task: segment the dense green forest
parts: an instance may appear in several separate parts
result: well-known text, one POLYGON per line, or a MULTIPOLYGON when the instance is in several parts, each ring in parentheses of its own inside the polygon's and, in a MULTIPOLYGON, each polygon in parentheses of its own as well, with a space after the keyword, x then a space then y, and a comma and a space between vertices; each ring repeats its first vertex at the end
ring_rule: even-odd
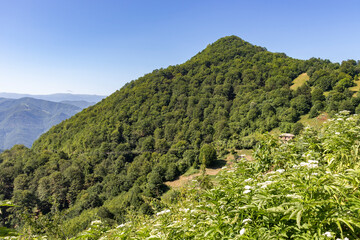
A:
POLYGON ((254 133, 263 133, 279 127, 280 131, 298 134, 304 127, 298 121, 305 113, 314 118, 323 110, 332 116, 339 111, 347 110, 353 113, 360 112, 360 97, 349 90, 360 73, 360 63, 353 60, 344 61, 340 64, 318 59, 302 60, 293 59, 281 53, 272 53, 263 48, 252 45, 235 36, 230 36, 218 40, 183 64, 157 70, 129 83, 99 103, 86 109, 51 129, 37 140, 31 149, 19 145, 0 154, 0 200, 11 200, 15 206, 1 212, 1 225, 10 228, 16 226, 19 231, 34 234, 45 234, 62 238, 72 237, 90 225, 92 220, 101 219, 110 225, 128 222, 129 211, 152 215, 155 208, 150 204, 168 190, 163 182, 174 179, 191 167, 200 168, 202 161, 199 157, 201 148, 209 144, 220 154, 227 149, 253 148, 258 140, 254 133), (295 90, 289 89, 294 79, 305 72, 310 79, 295 90))

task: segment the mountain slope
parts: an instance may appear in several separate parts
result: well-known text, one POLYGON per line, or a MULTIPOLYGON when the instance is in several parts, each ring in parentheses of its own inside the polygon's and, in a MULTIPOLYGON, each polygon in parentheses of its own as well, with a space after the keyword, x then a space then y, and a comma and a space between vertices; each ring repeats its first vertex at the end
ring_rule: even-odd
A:
POLYGON ((61 101, 61 103, 67 104, 79 107, 79 108, 83 109, 93 105, 97 103, 95 102, 79 101, 74 101, 64 100, 66 101, 61 101))
POLYGON ((293 59, 281 53, 272 53, 261 47, 254 46, 235 36, 220 39, 183 64, 157 70, 129 83, 99 103, 84 110, 73 117, 52 128, 35 142, 31 150, 17 147, 0 155, 0 189, 5 198, 12 198, 18 206, 32 208, 50 216, 58 211, 66 211, 65 219, 67 236, 73 235, 87 227, 91 220, 99 216, 110 221, 126 222, 128 208, 147 214, 152 214, 152 209, 147 199, 159 198, 167 189, 162 182, 172 180, 192 166, 198 169, 201 164, 198 156, 200 148, 206 143, 210 143, 217 148, 218 152, 231 148, 251 148, 256 142, 254 132, 265 132, 278 127, 283 131, 299 132, 303 126, 297 122, 304 113, 314 117, 321 111, 326 111, 330 114, 345 109, 355 112, 359 111, 360 98, 352 97, 353 93, 349 89, 360 69, 355 61, 345 61, 341 65, 318 59, 311 59, 306 61, 293 59), (305 72, 311 78, 294 92, 290 87, 294 79, 305 72), (324 90, 330 92, 326 99, 323 94, 324 90))
POLYGON ((95 239, 324 239, 360 239, 359 198, 360 192, 358 185, 360 178, 360 171, 359 152, 355 150, 360 147, 358 140, 360 120, 359 116, 350 116, 343 112, 323 126, 319 133, 310 127, 288 144, 282 144, 276 139, 269 136, 264 136, 264 141, 255 149, 253 162, 242 159, 232 165, 226 166, 216 178, 216 184, 207 188, 201 187, 202 177, 198 178, 181 191, 172 191, 172 195, 181 194, 182 198, 169 202, 165 197, 152 217, 133 215, 125 224, 115 225, 111 231, 104 220, 93 221, 90 228, 72 239, 83 239, 87 237, 95 239))
POLYGON ((81 110, 81 108, 72 105, 41 100, 29 98, 13 99, 6 99, 2 98, 0 101, 0 149, 8 149, 17 144, 21 144, 30 147, 35 139, 39 137, 43 133, 55 125, 75 114, 81 110))
MULTIPOLYGON (((306 70, 301 61, 289 58, 282 54, 273 54, 266 51, 262 48, 253 46, 235 37, 220 40, 203 51, 184 64, 155 71, 129 84, 106 99, 103 104, 91 108, 78 118, 71 120, 72 129, 76 130, 76 140, 71 142, 71 146, 83 150, 95 147, 91 144, 85 145, 78 143, 89 138, 89 127, 94 129, 94 138, 101 142, 105 141, 99 137, 108 137, 115 131, 125 131, 129 127, 137 131, 127 134, 127 142, 135 141, 153 134, 157 128, 161 138, 172 144, 178 132, 189 135, 193 135, 195 130, 200 135, 204 135, 204 131, 200 130, 203 120, 206 126, 219 125, 218 130, 214 126, 208 129, 208 141, 212 141, 212 136, 215 132, 216 137, 222 139, 230 134, 229 123, 225 123, 230 117, 234 118, 231 122, 238 122, 241 115, 236 116, 237 105, 242 105, 244 101, 248 103, 262 95, 264 91, 259 91, 265 84, 265 80, 270 77, 285 72, 277 81, 278 86, 274 86, 277 92, 272 92, 274 96, 268 96, 267 98, 274 98, 279 97, 287 100, 291 99, 291 91, 285 87, 291 85, 291 80, 306 70), (183 123, 184 119, 195 129, 189 130, 180 128, 190 126, 183 123), (86 127, 83 123, 84 116, 88 117, 86 127), (106 127, 100 127, 106 121, 106 127), (104 131, 101 135, 95 132, 104 131), (170 127, 166 122, 172 123, 170 127), (264 66, 267 62, 270 66, 264 66), (269 64, 274 62, 273 67, 269 64), (256 60, 260 58, 263 62, 256 60)), ((52 131, 61 133, 61 139, 52 139, 52 141, 65 143, 64 140, 74 133, 70 131, 62 132, 63 124, 52 131)), ((44 136, 35 146, 35 150, 46 149, 52 149, 52 145, 39 143, 48 139, 44 136)), ((201 136, 178 136, 187 140, 194 140, 201 136)), ((253 104, 263 103, 267 96, 263 96, 253 104)), ((239 134, 246 135, 246 132, 241 133, 234 125, 233 129, 239 134)), ((69 147, 62 144, 63 150, 69 147)), ((249 105, 243 111, 248 111, 249 105)), ((49 131, 48 136, 53 133, 49 131)), ((121 138, 125 136, 117 136, 121 138)))

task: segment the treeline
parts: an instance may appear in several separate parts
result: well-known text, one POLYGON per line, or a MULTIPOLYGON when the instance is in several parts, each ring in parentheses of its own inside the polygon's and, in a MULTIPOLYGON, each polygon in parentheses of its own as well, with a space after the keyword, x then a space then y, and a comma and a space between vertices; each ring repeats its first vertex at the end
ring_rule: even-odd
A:
MULTIPOLYGON (((199 169, 199 150, 207 142, 220 149, 233 148, 251 148, 257 142, 252 135, 256 132, 266 132, 278 127, 281 131, 298 133, 304 127, 297 122, 302 115, 309 113, 313 118, 324 110, 331 115, 340 110, 359 111, 360 97, 354 97, 349 87, 353 86, 360 72, 360 63, 350 60, 338 65, 321 59, 297 60, 280 53, 272 53, 263 48, 252 45, 234 36, 220 39, 183 64, 157 70, 129 83, 104 100, 56 126, 39 138, 30 150, 19 145, 0 154, 0 199, 12 199, 16 206, 14 216, 24 212, 41 217, 61 216, 61 222, 67 222, 65 228, 66 236, 70 236, 82 230, 97 216, 111 222, 122 223, 129 208, 147 214, 153 213, 146 199, 159 198, 167 189, 162 182, 173 180, 192 166, 199 169), (310 80, 295 91, 290 89, 293 80, 302 73, 308 73, 310 80)), ((25 226, 20 217, 13 217, 2 224, 9 226, 25 226)), ((42 226, 34 226, 40 231, 42 226)))

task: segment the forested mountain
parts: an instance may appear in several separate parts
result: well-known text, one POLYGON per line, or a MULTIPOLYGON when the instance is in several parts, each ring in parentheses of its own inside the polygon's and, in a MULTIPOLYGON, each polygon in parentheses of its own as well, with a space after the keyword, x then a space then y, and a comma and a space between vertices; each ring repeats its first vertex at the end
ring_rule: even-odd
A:
POLYGON ((30 98, 10 99, 0 98, 0 149, 8 149, 17 144, 22 144, 28 147, 31 147, 32 143, 43 133, 48 130, 53 126, 70 117, 83 109, 73 105, 53 102, 30 98))
MULTIPOLYGON (((67 236, 71 236, 84 229, 92 220, 100 217, 112 223, 126 221, 126 214, 129 209, 146 214, 153 213, 148 200, 159 198, 166 190, 163 181, 172 180, 192 166, 196 168, 200 166, 199 151, 204 144, 210 143, 219 151, 230 148, 251 148, 256 142, 254 132, 262 133, 279 127, 281 131, 298 133, 303 127, 297 122, 302 115, 309 113, 314 118, 323 110, 332 115, 340 110, 359 111, 360 98, 349 90, 360 73, 360 64, 352 59, 339 64, 319 59, 299 60, 288 57, 282 53, 271 53, 264 48, 252 45, 235 36, 230 36, 218 40, 183 64, 157 70, 129 83, 99 103, 84 110, 73 117, 52 128, 35 142, 31 150, 18 146, 0 155, 0 194, 5 199, 12 199, 17 207, 14 215, 24 210, 60 220, 64 224, 61 232, 67 236), (293 79, 306 72, 310 79, 295 90, 290 89, 293 79)), ((24 226, 19 217, 14 217, 6 224, 24 226)))

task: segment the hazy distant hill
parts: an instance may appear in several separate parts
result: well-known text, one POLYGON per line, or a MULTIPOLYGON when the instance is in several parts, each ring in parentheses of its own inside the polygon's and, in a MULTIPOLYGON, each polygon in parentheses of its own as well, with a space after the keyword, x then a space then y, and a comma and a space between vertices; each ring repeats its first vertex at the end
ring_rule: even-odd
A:
POLYGON ((81 108, 86 108, 95 104, 97 103, 95 102, 79 101, 61 101, 61 103, 73 105, 81 108))
POLYGON ((0 93, 0 98, 7 98, 18 99, 26 97, 56 102, 69 101, 84 101, 92 103, 95 103, 100 101, 107 96, 94 95, 82 94, 56 93, 57 94, 42 95, 34 95, 28 94, 8 93, 0 93))
POLYGON ((30 147, 35 139, 53 126, 72 116, 83 109, 83 107, 76 106, 64 103, 59 103, 37 99, 31 98, 12 99, 0 98, 0 149, 7 149, 16 144, 23 144, 26 146, 30 147))

